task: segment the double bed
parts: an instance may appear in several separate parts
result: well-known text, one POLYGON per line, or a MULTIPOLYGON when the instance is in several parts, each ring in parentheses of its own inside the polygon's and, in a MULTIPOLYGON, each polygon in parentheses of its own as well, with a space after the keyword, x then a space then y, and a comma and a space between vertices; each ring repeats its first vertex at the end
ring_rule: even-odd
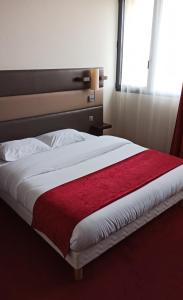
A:
MULTIPOLYGON (((109 136, 101 136, 99 137, 88 134, 91 124, 88 123, 88 118, 92 110, 92 115, 96 116, 95 121, 101 123, 102 118, 98 112, 103 108, 100 106, 79 109, 68 112, 60 113, 2 121, 0 123, 0 142, 7 142, 16 139, 32 137, 40 141, 40 134, 48 132, 58 133, 58 129, 71 128, 79 129, 83 131, 74 131, 74 134, 82 138, 63 144, 39 152, 30 154, 13 161, 0 161, 0 197, 11 207, 30 225, 32 224, 34 209, 35 204, 42 195, 58 186, 62 186, 75 180, 89 175, 134 157, 147 150, 146 148, 135 144, 125 139, 109 136), (78 128, 78 114, 83 121, 83 128, 78 128), (4 138, 6 132, 7 136, 4 138)), ((35 228, 35 231, 57 251, 74 269, 76 279, 82 279, 83 267, 88 263, 119 242, 145 224, 169 208, 183 199, 183 165, 180 164, 137 189, 119 198, 82 219, 74 228, 70 240, 69 251, 66 255, 62 253, 61 249, 43 232, 35 228)), ((68 138, 73 134, 73 130, 68 130, 68 138)), ((59 130, 61 136, 64 130, 59 130)), ((73 198, 73 206, 76 204, 73 198)))

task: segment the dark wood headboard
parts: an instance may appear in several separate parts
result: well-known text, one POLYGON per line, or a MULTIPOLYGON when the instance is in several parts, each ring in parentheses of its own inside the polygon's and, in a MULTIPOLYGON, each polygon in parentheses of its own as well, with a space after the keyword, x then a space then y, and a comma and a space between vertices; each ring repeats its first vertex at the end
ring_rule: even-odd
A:
MULTIPOLYGON (((4 70, 0 71, 0 97, 35 94, 48 93, 76 90, 90 89, 90 83, 86 81, 84 83, 81 79, 84 77, 90 77, 90 69, 82 68, 77 69, 59 69, 27 70, 4 70)), ((99 79, 100 77, 99 85, 101 89, 103 86, 104 71, 103 68, 99 68, 99 79)))
POLYGON ((73 128, 81 131, 90 132, 91 126, 100 126, 103 122, 103 95, 102 91, 103 83, 103 69, 100 67, 100 88, 96 95, 96 100, 90 103, 87 99, 89 92, 89 83, 80 81, 83 76, 89 76, 89 69, 29 70, 0 71, 0 142, 34 136, 47 132, 65 128, 73 128))
POLYGON ((26 118, 0 122, 0 142, 4 142, 10 140, 19 139, 28 137, 32 137, 48 132, 61 129, 68 128, 72 128, 77 130, 86 132, 90 132, 92 126, 99 126, 103 119, 103 109, 102 105, 97 107, 89 108, 67 112, 59 113, 55 114, 51 114, 35 117, 26 118), (91 117, 93 120, 89 121, 91 117))

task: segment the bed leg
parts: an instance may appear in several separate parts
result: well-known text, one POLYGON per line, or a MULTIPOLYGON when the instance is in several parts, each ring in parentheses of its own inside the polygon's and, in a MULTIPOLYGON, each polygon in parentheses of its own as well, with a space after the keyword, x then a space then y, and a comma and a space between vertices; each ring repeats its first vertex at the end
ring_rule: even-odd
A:
POLYGON ((183 200, 180 201, 180 206, 183 207, 183 200))
POLYGON ((83 279, 83 268, 79 268, 81 269, 74 269, 74 277, 76 281, 78 281, 83 279))

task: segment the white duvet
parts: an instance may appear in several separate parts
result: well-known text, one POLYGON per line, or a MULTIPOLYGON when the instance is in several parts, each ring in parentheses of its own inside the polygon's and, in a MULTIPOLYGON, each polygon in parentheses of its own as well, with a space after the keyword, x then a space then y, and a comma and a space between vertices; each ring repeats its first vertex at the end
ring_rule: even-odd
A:
MULTIPOLYGON (((108 136, 103 136, 98 138, 84 141, 62 147, 57 149, 35 154, 17 161, 1 165, 0 170, 0 188, 3 192, 7 193, 16 201, 18 201, 32 216, 33 207, 35 202, 40 195, 52 188, 77 178, 96 171, 145 150, 144 148, 124 139, 108 136)), ((78 223, 73 232, 70 242, 70 248, 76 251, 80 251, 89 247, 97 243, 136 219, 166 199, 183 190, 183 166, 180 166, 148 184, 136 191, 120 199, 92 214, 78 223)))

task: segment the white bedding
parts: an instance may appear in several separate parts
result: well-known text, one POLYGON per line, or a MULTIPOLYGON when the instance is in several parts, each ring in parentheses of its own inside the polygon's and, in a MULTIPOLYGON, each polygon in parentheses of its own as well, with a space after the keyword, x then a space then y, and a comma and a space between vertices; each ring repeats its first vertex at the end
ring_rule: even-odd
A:
POLYGON ((3 164, 4 165, 8 162, 6 162, 2 160, 0 160, 0 168, 3 164))
MULTIPOLYGON (((52 188, 110 165, 142 151, 146 149, 123 139, 107 136, 103 136, 98 138, 69 145, 64 147, 38 154, 33 155, 18 161, 5 164, 0 167, 0 189, 8 194, 16 201, 26 208, 29 213, 32 214, 34 203, 41 194, 52 188)), ((124 197, 96 212, 81 221, 74 229, 70 242, 71 249, 75 251, 81 251, 97 243, 136 219, 166 199, 183 190, 183 165, 157 179, 138 190, 124 197)))

